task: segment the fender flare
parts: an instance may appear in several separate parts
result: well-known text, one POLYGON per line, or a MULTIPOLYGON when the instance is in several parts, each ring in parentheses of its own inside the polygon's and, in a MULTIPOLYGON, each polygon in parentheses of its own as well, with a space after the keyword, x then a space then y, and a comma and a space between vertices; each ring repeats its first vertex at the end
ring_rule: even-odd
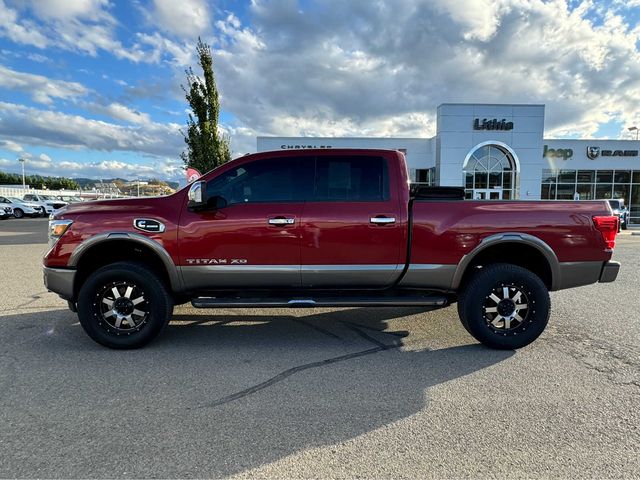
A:
POLYGON ((552 279, 551 286, 551 290, 557 290, 560 280, 560 263, 554 251, 549 245, 539 238, 529 234, 513 232, 507 232, 493 235, 486 237, 471 251, 463 256, 458 265, 454 274, 451 285, 452 289, 457 290, 460 286, 463 276, 475 257, 487 248, 504 243, 518 243, 533 247, 539 251, 545 258, 550 266, 552 279))
POLYGON ((84 241, 74 249, 67 264, 68 267, 76 268, 80 260, 84 254, 96 245, 111 241, 122 240, 140 244, 150 249, 159 257, 167 272, 170 281, 171 287, 174 292, 178 292, 183 291, 182 281, 177 268, 172 258, 165 248, 158 242, 143 235, 131 232, 110 232, 96 235, 84 241))

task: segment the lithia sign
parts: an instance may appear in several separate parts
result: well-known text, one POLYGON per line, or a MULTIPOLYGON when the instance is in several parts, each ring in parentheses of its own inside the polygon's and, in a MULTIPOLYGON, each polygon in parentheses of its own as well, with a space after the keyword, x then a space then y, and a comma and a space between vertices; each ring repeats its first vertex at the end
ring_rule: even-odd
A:
MULTIPOLYGON (((600 156, 603 157, 636 157, 640 154, 638 150, 622 150, 602 149, 597 146, 588 146, 586 149, 586 155, 589 159, 594 160, 600 156)), ((548 158, 560 158, 564 160, 568 160, 573 157, 574 151, 570 148, 556 148, 558 149, 548 148, 548 145, 544 145, 543 157, 548 158)))
POLYGON ((505 119, 500 120, 496 119, 487 119, 485 118, 481 120, 476 118, 473 123, 473 130, 501 130, 506 131, 513 130, 514 126, 514 123, 505 119))

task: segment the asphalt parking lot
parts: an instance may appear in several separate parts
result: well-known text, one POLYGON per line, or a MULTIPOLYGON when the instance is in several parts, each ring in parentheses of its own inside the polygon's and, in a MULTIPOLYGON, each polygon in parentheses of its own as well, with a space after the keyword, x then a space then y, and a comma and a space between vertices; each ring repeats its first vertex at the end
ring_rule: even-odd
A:
POLYGON ((164 335, 147 348, 135 351, 110 351, 90 341, 62 300, 43 289, 40 258, 46 250, 46 218, 0 221, 0 260, 2 267, 0 301, 0 477, 184 477, 419 478, 482 477, 638 478, 640 467, 640 236, 620 235, 615 258, 624 264, 617 282, 552 293, 553 311, 548 330, 533 345, 515 352, 493 351, 478 345, 461 327, 454 307, 432 312, 410 309, 201 310, 180 306, 164 335))

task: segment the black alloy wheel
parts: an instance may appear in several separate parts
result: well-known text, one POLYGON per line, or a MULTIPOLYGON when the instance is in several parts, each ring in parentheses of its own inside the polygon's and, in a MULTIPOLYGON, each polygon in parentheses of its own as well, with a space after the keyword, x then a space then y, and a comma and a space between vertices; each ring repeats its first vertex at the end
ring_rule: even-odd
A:
POLYGON ((463 325, 472 336, 482 343, 492 348, 501 349, 515 349, 523 347, 534 341, 545 330, 550 314, 550 300, 548 290, 544 283, 536 274, 522 267, 510 264, 492 264, 479 269, 464 286, 458 300, 458 312, 463 325))
POLYGON ((157 273, 142 264, 134 262, 117 262, 100 268, 90 275, 81 287, 77 300, 78 317, 83 328, 94 341, 111 348, 122 349, 142 347, 159 335, 169 322, 173 309, 173 301, 169 290, 157 273))

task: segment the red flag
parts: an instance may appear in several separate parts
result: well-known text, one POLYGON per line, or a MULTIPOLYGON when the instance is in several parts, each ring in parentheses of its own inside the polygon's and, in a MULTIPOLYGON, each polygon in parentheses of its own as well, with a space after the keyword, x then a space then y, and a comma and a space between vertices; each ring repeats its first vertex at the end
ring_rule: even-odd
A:
POLYGON ((201 177, 202 175, 198 170, 190 167, 188 167, 186 171, 187 181, 187 183, 191 183, 201 177))

